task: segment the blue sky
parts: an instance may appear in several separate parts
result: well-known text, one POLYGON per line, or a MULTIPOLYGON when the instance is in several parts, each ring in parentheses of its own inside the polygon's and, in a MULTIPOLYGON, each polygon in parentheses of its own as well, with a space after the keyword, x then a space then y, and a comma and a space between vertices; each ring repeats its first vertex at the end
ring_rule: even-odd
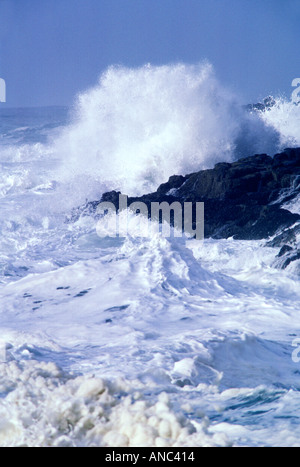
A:
POLYGON ((50 0, 0 0, 0 77, 5 79, 7 86, 7 106, 70 105, 77 93, 95 84, 99 76, 109 65, 118 64, 134 67, 149 63, 157 65, 176 62, 196 63, 206 59, 212 63, 220 81, 243 97, 245 102, 257 101, 267 95, 283 93, 290 95, 292 91, 291 83, 294 78, 300 77, 300 0, 50 0))

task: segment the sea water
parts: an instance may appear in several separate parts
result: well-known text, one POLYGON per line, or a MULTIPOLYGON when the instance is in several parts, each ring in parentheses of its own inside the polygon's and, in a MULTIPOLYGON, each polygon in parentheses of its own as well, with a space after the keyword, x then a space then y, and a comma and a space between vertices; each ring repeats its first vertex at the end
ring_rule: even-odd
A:
MULTIPOLYGON (((124 194, 135 195, 154 191, 173 174, 185 174, 256 153, 274 154, 285 146, 299 146, 299 107, 287 99, 277 99, 275 106, 263 112, 246 112, 238 98, 220 85, 210 64, 190 65, 179 64, 156 67, 149 65, 136 69, 112 67, 102 74, 96 86, 77 96, 71 108, 0 109, 0 446, 291 446, 300 444, 300 364, 297 360, 297 340, 300 336, 299 307, 300 302, 299 269, 296 261, 283 271, 276 268, 275 257, 278 251, 265 246, 265 241, 206 240, 199 241, 182 238, 165 238, 158 233, 152 236, 99 237, 93 216, 80 216, 76 222, 69 222, 72 209, 97 199, 107 190, 121 190, 124 194)), ((299 202, 295 201, 289 209, 299 213, 299 202)))

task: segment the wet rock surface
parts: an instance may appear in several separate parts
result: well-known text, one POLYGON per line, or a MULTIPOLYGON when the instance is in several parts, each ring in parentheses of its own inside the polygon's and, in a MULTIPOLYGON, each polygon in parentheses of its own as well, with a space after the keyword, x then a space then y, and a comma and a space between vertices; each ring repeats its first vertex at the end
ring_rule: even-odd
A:
MULTIPOLYGON (((183 206, 185 202, 205 202, 205 237, 210 237, 218 239, 232 237, 236 239, 251 240, 268 239, 267 246, 282 248, 278 257, 281 261, 281 267, 285 268, 293 261, 300 258, 300 249, 297 244, 297 235, 300 231, 300 215, 291 212, 283 207, 285 203, 290 202, 300 194, 300 148, 287 149, 273 157, 266 154, 255 155, 230 163, 217 163, 213 169, 204 170, 184 176, 180 175, 172 175, 167 182, 159 186, 156 192, 137 197, 128 197, 127 204, 140 201, 146 204, 150 213, 151 202, 178 202, 183 206)), ((119 192, 112 191, 104 194, 99 201, 88 202, 78 212, 74 211, 73 218, 83 213, 90 214, 96 211, 99 202, 110 202, 119 210, 119 192)))

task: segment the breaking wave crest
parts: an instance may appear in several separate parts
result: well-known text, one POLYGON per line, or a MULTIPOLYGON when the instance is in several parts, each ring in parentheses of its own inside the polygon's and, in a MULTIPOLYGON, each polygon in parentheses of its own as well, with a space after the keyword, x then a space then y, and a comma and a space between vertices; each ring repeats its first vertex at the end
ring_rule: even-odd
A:
POLYGON ((85 193, 94 189, 96 180, 104 189, 119 189, 129 194, 139 194, 154 190, 172 174, 185 174, 198 170, 212 167, 216 162, 227 161, 259 152, 276 152, 280 145, 280 137, 278 130, 257 115, 246 112, 242 105, 234 95, 219 83, 210 64, 204 63, 197 65, 180 64, 160 66, 146 65, 140 68, 132 69, 113 66, 101 75, 97 86, 79 95, 74 110, 73 123, 65 129, 55 143, 55 153, 63 156, 64 168, 61 172, 63 179, 78 177, 85 180, 85 193))

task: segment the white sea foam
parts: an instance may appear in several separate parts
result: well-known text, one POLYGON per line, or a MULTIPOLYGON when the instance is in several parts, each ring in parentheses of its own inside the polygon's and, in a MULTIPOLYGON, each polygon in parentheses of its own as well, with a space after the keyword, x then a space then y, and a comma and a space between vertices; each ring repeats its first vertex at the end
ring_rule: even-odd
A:
POLYGON ((27 446, 36 447, 72 447, 76 446, 87 447, 97 446, 130 447, 146 446, 153 447, 182 446, 226 446, 230 443, 225 433, 210 433, 207 420, 197 424, 197 429, 183 413, 173 412, 167 393, 161 393, 156 400, 147 400, 139 390, 144 386, 138 381, 134 384, 120 379, 113 382, 90 376, 86 377, 75 376, 62 371, 51 363, 24 362, 24 363, 11 362, 1 367, 0 384, 1 393, 5 394, 0 407, 1 420, 0 425, 0 446, 5 447, 27 446))
POLYGON ((276 130, 280 136, 280 147, 300 147, 300 106, 290 100, 283 98, 277 98, 275 101, 275 105, 264 112, 260 112, 260 118, 264 121, 267 126, 276 130))
POLYGON ((57 445, 142 446, 268 445, 268 432, 273 442, 297 445, 297 435, 290 419, 283 425, 288 436, 283 439, 280 413, 290 413, 292 405, 300 406, 298 391, 300 387, 296 366, 292 360, 291 334, 299 330, 298 312, 294 304, 299 302, 299 284, 285 272, 274 269, 269 264, 275 253, 257 242, 211 241, 203 242, 164 239, 158 235, 150 239, 128 239, 94 258, 48 271, 36 273, 1 287, 0 299, 2 340, 7 343, 7 363, 0 365, 1 398, 0 407, 2 418, 0 441, 3 445, 57 445), (266 414, 262 426, 260 420, 262 412, 266 414), (253 423, 259 428, 252 432, 253 423))
MULTIPOLYGON (((170 175, 210 167, 216 162, 261 152, 275 153, 284 144, 298 145, 298 114, 300 106, 278 100, 275 106, 264 112, 245 112, 235 97, 221 86, 208 63, 195 66, 178 64, 159 67, 147 66, 136 69, 112 67, 103 74, 97 86, 79 96, 71 123, 53 132, 47 143, 43 138, 49 124, 35 115, 31 124, 13 114, 2 124, 5 129, 0 148, 1 175, 0 180, 0 284, 0 445, 19 446, 106 446, 299 445, 299 369, 292 359, 292 341, 299 336, 299 281, 292 266, 284 272, 273 267, 277 249, 266 248, 263 243, 228 240, 206 240, 202 242, 163 238, 158 234, 145 238, 98 238, 93 217, 82 217, 72 224, 63 222, 70 209, 89 199, 99 199, 104 189, 121 189, 127 194, 153 190, 170 175)), ((147 228, 130 218, 132 232, 147 228)), ((289 208, 294 212, 300 212, 297 199, 289 208)))

